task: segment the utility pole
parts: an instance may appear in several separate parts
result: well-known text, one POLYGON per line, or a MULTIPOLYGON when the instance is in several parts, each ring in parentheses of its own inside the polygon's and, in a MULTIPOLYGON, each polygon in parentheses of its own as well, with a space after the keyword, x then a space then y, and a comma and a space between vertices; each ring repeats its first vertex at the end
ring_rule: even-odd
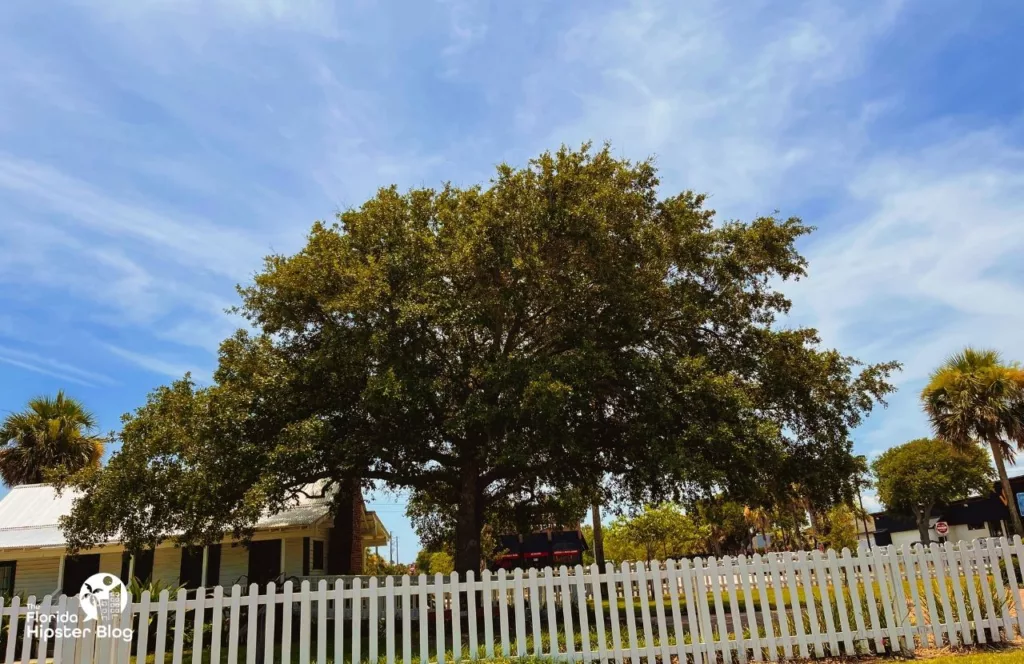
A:
POLYGON ((600 510, 600 502, 596 498, 592 504, 593 545, 594 549, 595 561, 600 570, 604 570, 606 564, 603 547, 603 535, 600 510))

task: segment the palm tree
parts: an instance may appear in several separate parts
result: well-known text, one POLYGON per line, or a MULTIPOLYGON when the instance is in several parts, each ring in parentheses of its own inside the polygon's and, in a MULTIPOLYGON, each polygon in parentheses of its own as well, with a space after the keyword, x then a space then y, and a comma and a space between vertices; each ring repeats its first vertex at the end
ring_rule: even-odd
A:
POLYGON ((59 391, 55 397, 38 397, 30 400, 25 410, 8 415, 0 426, 0 479, 10 486, 45 482, 48 470, 71 474, 90 467, 98 467, 107 439, 95 433, 96 421, 80 402, 59 391))
POLYGON ((1016 451, 1024 447, 1024 371, 1016 364, 1004 364, 998 352, 991 350, 979 350, 968 347, 962 352, 952 356, 934 373, 921 395, 925 410, 938 437, 960 447, 975 445, 989 445, 999 476, 1004 496, 1016 534, 1024 536, 1020 513, 1015 501, 1006 470, 1006 462, 1013 463, 1016 451))

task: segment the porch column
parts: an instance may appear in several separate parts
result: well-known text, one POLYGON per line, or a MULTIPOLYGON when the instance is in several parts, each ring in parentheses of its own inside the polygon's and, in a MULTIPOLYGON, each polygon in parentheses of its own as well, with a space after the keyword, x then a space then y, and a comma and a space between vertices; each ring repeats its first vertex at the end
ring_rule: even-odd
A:
POLYGON ((207 580, 208 576, 207 574, 209 554, 209 547, 204 544, 203 551, 202 563, 201 576, 201 587, 205 588, 207 585, 207 580))
POLYGON ((63 595, 63 584, 64 580, 65 564, 66 554, 62 553, 60 557, 59 563, 57 585, 57 591, 63 595))
POLYGON ((286 544, 287 538, 282 535, 281 542, 281 547, 280 564, 279 575, 283 576, 285 574, 286 564, 286 544))
POLYGON ((135 577, 134 573, 136 558, 135 554, 131 554, 129 559, 128 580, 121 580, 124 582, 130 584, 132 579, 135 577))

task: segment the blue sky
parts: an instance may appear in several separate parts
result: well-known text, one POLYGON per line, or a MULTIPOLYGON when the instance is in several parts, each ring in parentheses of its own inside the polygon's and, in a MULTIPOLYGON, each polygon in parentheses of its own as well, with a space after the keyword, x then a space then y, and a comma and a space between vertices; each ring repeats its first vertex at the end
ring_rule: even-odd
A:
MULTIPOLYGON (((796 322, 819 327, 826 343, 868 361, 901 360, 900 392, 856 434, 857 449, 869 455, 928 432, 915 397, 930 369, 966 343, 995 348, 1024 361, 1024 81, 1019 72, 1024 6, 1014 2, 675 2, 469 2, 465 0, 330 3, 324 0, 94 0, 0 5, 0 253, 0 412, 19 408, 29 397, 63 388, 87 403, 108 431, 154 387, 188 371, 209 376, 218 344, 238 323, 224 312, 267 253, 296 250, 311 222, 363 201, 381 184, 411 186, 484 182, 498 161, 517 163, 563 142, 611 140, 617 152, 633 159, 656 155, 667 194, 687 187, 708 192, 719 214, 736 219, 779 210, 820 228, 801 247, 810 260, 810 277, 790 288, 796 322)), ((402 559, 411 560, 417 548, 397 496, 383 496, 378 506, 385 523, 399 535, 402 559)))

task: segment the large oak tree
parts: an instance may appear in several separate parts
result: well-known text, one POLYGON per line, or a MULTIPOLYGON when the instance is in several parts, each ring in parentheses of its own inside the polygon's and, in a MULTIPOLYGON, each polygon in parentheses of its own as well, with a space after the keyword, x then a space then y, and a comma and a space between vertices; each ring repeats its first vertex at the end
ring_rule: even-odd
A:
POLYGON ((249 533, 261 509, 279 510, 299 492, 372 482, 410 489, 453 511, 456 523, 456 569, 463 571, 480 566, 480 532, 489 506, 529 487, 588 487, 610 477, 620 499, 637 503, 723 493, 750 498, 807 476, 822 496, 844 493, 842 468, 850 463, 850 430, 888 392, 891 364, 864 367, 835 350, 821 349, 815 330, 783 327, 778 320, 791 306, 777 285, 804 275, 805 264, 794 243, 811 230, 797 219, 758 218, 748 223, 717 220, 700 194, 662 195, 652 162, 632 163, 586 146, 543 154, 522 169, 502 164, 488 187, 382 190, 360 207, 340 213, 335 224, 316 223, 298 254, 270 256, 252 284, 241 288, 241 312, 254 328, 223 342, 214 385, 199 390, 186 380, 152 394, 148 403, 125 420, 121 453, 83 485, 87 492, 66 524, 72 543, 83 547, 119 530, 137 543, 170 536, 193 542, 229 529, 249 533), (124 493, 141 483, 147 487, 127 499, 124 493))

